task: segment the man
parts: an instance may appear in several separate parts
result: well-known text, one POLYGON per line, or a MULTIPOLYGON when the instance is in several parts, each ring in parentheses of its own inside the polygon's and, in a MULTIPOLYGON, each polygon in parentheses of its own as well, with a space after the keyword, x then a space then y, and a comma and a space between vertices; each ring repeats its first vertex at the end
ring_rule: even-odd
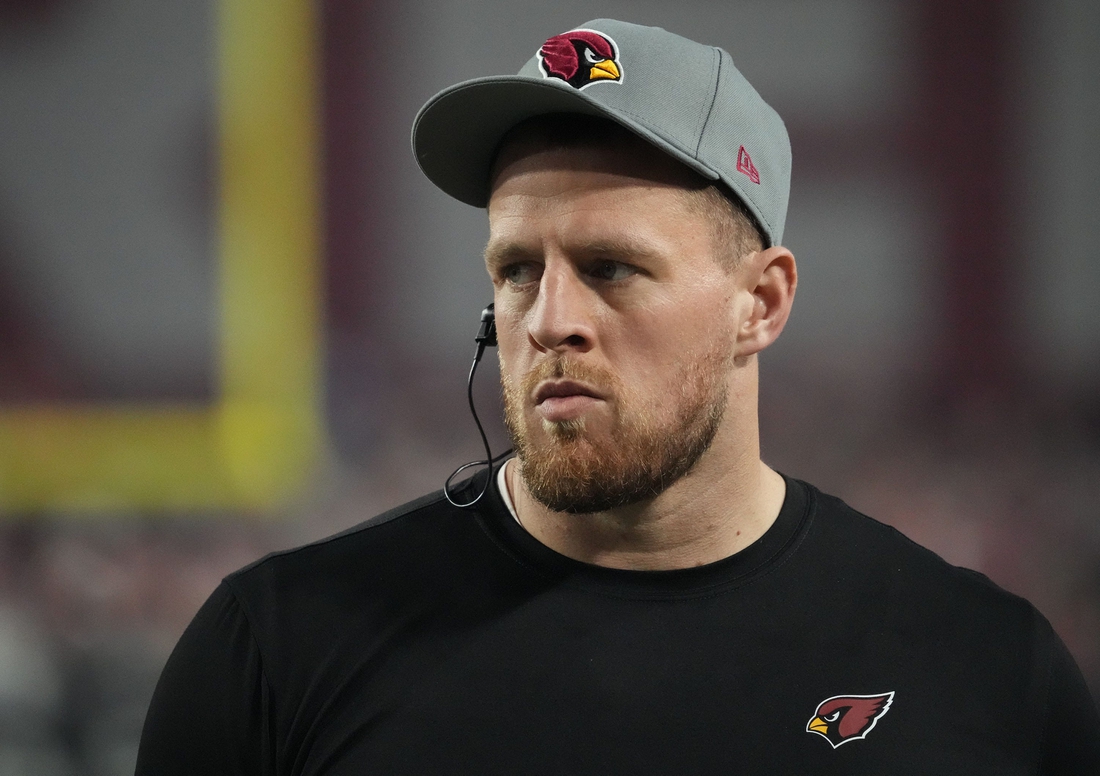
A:
POLYGON ((486 263, 492 281, 506 415, 518 456, 460 488, 465 509, 434 493, 318 544, 269 557, 227 578, 195 618, 167 665, 149 713, 137 770, 142 774, 543 773, 550 774, 689 773, 1100 774, 1100 722, 1080 673, 1042 615, 974 572, 953 568, 890 529, 760 462, 757 421, 757 354, 780 335, 794 298, 795 258, 781 245, 791 157, 783 124, 720 51, 652 28, 598 19, 547 41, 517 76, 480 79, 447 89, 421 109, 413 142, 423 170, 446 192, 489 211, 486 263))

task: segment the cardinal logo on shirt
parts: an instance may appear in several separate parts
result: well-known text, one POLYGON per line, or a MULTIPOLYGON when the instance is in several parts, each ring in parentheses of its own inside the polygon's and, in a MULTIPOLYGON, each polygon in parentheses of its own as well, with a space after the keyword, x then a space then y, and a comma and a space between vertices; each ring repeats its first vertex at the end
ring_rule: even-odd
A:
POLYGON ((834 749, 845 743, 865 738, 879 720, 891 707, 895 693, 891 691, 883 694, 865 695, 835 696, 822 701, 807 725, 806 730, 820 735, 830 742, 834 749))
POLYGON ((611 38, 597 31, 585 29, 578 29, 550 37, 538 51, 539 67, 544 77, 559 79, 579 90, 600 82, 622 82, 622 69, 617 60, 617 46, 611 38))

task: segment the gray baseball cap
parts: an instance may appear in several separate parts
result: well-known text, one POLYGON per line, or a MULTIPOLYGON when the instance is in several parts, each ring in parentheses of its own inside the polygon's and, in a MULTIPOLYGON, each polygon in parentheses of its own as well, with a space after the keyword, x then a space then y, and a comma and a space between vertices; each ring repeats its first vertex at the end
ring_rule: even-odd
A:
POLYGON ((490 168, 499 143, 508 130, 529 117, 552 113, 579 113, 605 117, 620 124, 710 180, 721 180, 741 199, 757 219, 770 246, 781 243, 789 196, 791 153, 788 135, 782 120, 733 65, 730 55, 720 48, 703 45, 661 29, 600 18, 549 39, 516 75, 482 77, 459 83, 436 94, 420 109, 413 124, 412 141, 417 163, 432 182, 458 200, 481 208, 488 204, 490 168))

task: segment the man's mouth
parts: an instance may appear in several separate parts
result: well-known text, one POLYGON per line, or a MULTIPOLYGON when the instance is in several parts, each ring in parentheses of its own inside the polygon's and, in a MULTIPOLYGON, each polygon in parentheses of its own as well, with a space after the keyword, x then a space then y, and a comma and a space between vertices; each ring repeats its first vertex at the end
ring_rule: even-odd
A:
POLYGON ((536 409, 546 421, 564 421, 577 418, 595 403, 603 400, 602 394, 594 388, 584 383, 566 379, 541 381, 537 387, 533 396, 536 409))
POLYGON ((539 383, 534 393, 534 401, 537 406, 549 399, 562 398, 574 396, 584 396, 599 399, 603 396, 595 389, 583 383, 567 379, 560 379, 556 380, 546 380, 539 383))

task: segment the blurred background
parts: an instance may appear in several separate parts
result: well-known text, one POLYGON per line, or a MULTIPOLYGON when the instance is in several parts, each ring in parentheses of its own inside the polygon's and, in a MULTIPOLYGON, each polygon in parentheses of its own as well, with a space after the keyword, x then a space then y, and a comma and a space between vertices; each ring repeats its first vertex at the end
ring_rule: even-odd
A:
MULTIPOLYGON (((1070 646, 1096 693, 1100 693, 1100 329, 1093 317, 1100 302, 1100 78, 1100 5, 1087 0, 714 0, 521 3, 498 0, 203 0, 0 0, 0 774, 131 774, 145 708, 164 660, 183 628, 223 575, 270 551, 319 538, 440 486, 454 467, 481 454, 463 394, 479 312, 492 295, 479 258, 486 231, 484 213, 448 199, 421 177, 407 139, 415 110, 436 91, 465 78, 517 70, 547 38, 599 15, 653 24, 729 50, 740 69, 787 121, 795 155, 786 243, 798 257, 801 279, 794 314, 781 340, 761 357, 764 458, 1035 602, 1070 646)), ((475 390, 486 417, 497 404, 495 364, 487 358, 475 390)), ((501 424, 489 423, 495 450, 506 447, 501 424)))

